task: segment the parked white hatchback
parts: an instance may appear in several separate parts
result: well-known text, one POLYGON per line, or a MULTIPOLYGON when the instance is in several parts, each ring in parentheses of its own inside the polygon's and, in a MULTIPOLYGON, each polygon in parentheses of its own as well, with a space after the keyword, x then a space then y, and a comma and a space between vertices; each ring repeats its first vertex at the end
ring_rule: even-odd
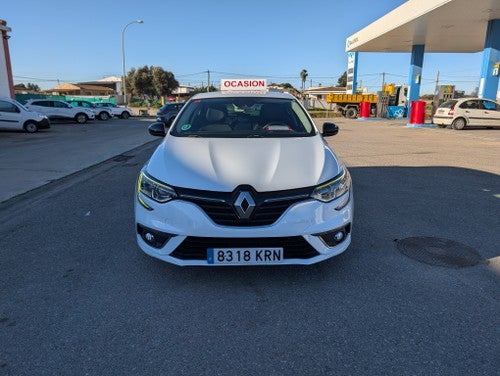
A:
POLYGON ((30 111, 17 101, 10 98, 0 98, 0 129, 11 130, 23 130, 29 133, 34 133, 41 129, 45 129, 50 128, 50 121, 46 116, 39 113, 30 111))
POLYGON ((221 87, 230 90, 196 95, 187 102, 168 130, 161 121, 150 125, 150 134, 165 137, 138 176, 135 204, 135 218, 138 244, 143 251, 154 257, 178 265, 199 265, 208 266, 231 265, 309 264, 327 259, 346 250, 350 243, 353 217, 353 200, 350 174, 323 138, 337 134, 338 128, 334 123, 323 123, 323 133, 319 133, 308 113, 294 97, 288 94, 267 91, 265 80, 247 80, 222 80, 221 87))
POLYGON ((500 126, 500 104, 488 99, 474 98, 463 98, 459 99, 455 99, 445 102, 438 107, 432 121, 439 127, 443 128, 451 125, 456 130, 463 130, 467 125, 482 126, 500 126))
POLYGON ((95 102, 95 104, 98 108, 100 107, 104 107, 110 110, 113 114, 113 115, 123 119, 127 119, 131 117, 133 114, 133 110, 128 107, 120 107, 113 103, 103 102, 95 102))
POLYGON ((73 120, 79 124, 83 124, 90 120, 95 120, 95 114, 91 109, 80 107, 75 107, 65 101, 48 99, 29 99, 26 104, 25 107, 30 110, 42 113, 52 120, 73 120))

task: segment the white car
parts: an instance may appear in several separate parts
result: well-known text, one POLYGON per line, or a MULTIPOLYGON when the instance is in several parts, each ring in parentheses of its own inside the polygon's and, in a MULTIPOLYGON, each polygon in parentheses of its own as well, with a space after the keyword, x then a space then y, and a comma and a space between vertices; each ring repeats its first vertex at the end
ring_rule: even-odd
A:
POLYGON ((104 107, 98 107, 95 103, 83 100, 82 100, 77 99, 67 102, 73 106, 87 108, 93 111, 96 118, 103 121, 106 121, 114 117, 114 115, 111 109, 104 107))
POLYGON ((484 126, 500 126, 500 104, 490 100, 478 98, 463 98, 450 100, 440 105, 437 109, 433 119, 434 124, 443 128, 451 125, 456 130, 463 130, 467 125, 484 126))
POLYGON ((0 98, 0 129, 11 130, 23 130, 29 133, 34 133, 41 129, 45 129, 50 128, 50 121, 46 116, 39 113, 30 111, 17 101, 10 98, 0 98))
POLYGON ((29 99, 25 106, 27 109, 44 114, 51 120, 73 120, 79 124, 83 124, 90 120, 95 120, 95 114, 91 109, 80 107, 75 107, 65 101, 48 99, 29 99))
POLYGON ((103 107, 107 108, 111 110, 114 116, 117 116, 123 119, 127 119, 131 117, 133 113, 132 109, 131 109, 127 107, 120 107, 113 103, 97 103, 98 102, 95 103, 97 107, 103 107))
MULTIPOLYGON (((173 264, 210 266, 229 265, 312 264, 342 253, 350 245, 353 216, 353 199, 350 174, 323 138, 337 134, 338 128, 334 123, 324 123, 322 134, 317 130, 313 121, 301 104, 292 95, 269 91, 251 86, 253 90, 204 93, 196 95, 187 102, 167 132, 162 122, 154 123, 149 128, 150 134, 165 137, 138 176, 135 204, 135 215, 137 242, 142 250, 149 255, 173 264)), ((228 88, 239 88, 234 83, 228 88)))

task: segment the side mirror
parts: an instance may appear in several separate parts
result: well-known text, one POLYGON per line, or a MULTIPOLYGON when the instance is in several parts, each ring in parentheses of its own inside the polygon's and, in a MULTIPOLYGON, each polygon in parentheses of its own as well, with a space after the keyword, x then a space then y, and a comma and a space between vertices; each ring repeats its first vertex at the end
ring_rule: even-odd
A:
POLYGON ((165 127, 163 123, 164 122, 156 122, 152 124, 148 127, 148 129, 149 133, 153 136, 161 137, 165 137, 166 135, 165 127))
POLYGON ((325 137, 333 136, 335 135, 339 132, 339 128, 336 124, 328 122, 324 122, 326 123, 323 123, 323 129, 322 136, 325 137))
POLYGON ((172 116, 169 120, 166 125, 168 127, 170 127, 177 116, 177 114, 176 114, 172 116))

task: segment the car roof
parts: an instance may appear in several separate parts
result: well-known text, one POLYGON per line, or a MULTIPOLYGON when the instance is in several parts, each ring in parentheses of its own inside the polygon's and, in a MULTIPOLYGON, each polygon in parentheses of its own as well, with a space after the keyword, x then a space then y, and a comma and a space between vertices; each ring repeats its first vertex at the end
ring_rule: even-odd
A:
POLYGON ((495 100, 486 98, 471 97, 468 97, 464 98, 454 98, 449 100, 455 100, 459 102, 461 102, 469 100, 485 100, 493 102, 497 102, 495 100))
POLYGON ((233 98, 236 97, 246 97, 269 98, 294 99, 296 98, 288 93, 281 92, 275 91, 217 91, 215 92, 200 93, 193 96, 192 99, 224 98, 227 97, 233 98))

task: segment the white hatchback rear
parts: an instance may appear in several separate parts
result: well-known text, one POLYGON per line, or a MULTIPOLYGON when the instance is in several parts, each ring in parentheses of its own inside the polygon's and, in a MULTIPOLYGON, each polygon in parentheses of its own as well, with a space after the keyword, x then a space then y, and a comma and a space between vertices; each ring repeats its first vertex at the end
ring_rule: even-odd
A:
POLYGON ((439 106, 433 118, 433 122, 440 127, 452 126, 456 130, 464 129, 467 125, 482 126, 500 126, 500 104, 490 100, 478 98, 464 98, 460 99, 455 99, 445 102, 439 106))

